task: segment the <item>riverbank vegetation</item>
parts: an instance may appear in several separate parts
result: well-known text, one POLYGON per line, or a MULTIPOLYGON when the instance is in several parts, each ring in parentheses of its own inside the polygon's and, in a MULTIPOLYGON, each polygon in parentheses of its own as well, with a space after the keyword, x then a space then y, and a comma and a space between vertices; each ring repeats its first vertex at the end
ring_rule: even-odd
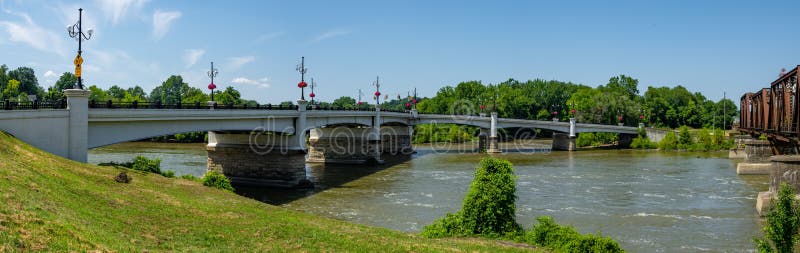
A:
POLYGON ((780 186, 778 192, 777 200, 773 200, 770 204, 762 230, 765 235, 761 238, 754 238, 754 243, 759 251, 763 253, 770 252, 789 253, 794 252, 794 247, 800 237, 800 201, 796 200, 794 188, 783 181, 780 186))
POLYGON ((422 235, 430 238, 479 236, 493 238, 503 238, 545 247, 561 252, 624 252, 616 241, 608 237, 590 234, 582 235, 570 226, 563 226, 556 224, 552 218, 545 216, 537 218, 538 224, 534 224, 531 230, 525 231, 515 218, 516 209, 515 202, 517 198, 516 193, 514 169, 509 161, 488 157, 481 160, 467 194, 463 202, 462 209, 454 213, 449 213, 444 217, 423 228, 422 235))
POLYGON ((530 249, 486 239, 427 239, 414 234, 354 224, 298 212, 266 204, 228 192, 204 186, 198 182, 177 178, 166 178, 156 174, 127 170, 132 180, 127 183, 118 183, 113 179, 125 169, 108 166, 96 166, 67 160, 34 148, 4 133, 0 133, 0 204, 0 252, 28 251, 77 252, 96 251, 111 252, 157 251, 236 252, 296 251, 375 252, 440 252, 447 251, 490 252, 522 252, 530 249))

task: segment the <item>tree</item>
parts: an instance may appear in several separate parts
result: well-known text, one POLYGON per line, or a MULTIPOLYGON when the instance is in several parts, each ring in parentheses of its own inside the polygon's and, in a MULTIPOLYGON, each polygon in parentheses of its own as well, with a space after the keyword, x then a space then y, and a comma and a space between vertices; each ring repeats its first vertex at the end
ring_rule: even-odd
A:
POLYGON ((112 100, 117 100, 117 101, 121 100, 126 97, 125 96, 126 90, 123 89, 116 85, 112 85, 107 91, 108 94, 112 100))
POLYGON ((795 197, 795 192, 793 187, 784 182, 779 187, 777 201, 773 201, 770 206, 770 210, 767 214, 765 224, 763 228, 764 238, 755 238, 754 242, 760 252, 772 252, 789 253, 793 252, 794 245, 798 238, 798 233, 800 230, 800 203, 795 197))
POLYGON ((103 103, 108 100, 110 99, 110 97, 104 90, 100 88, 95 85, 93 85, 88 88, 91 92, 89 99, 90 101, 94 101, 97 103, 103 103))
POLYGON ((167 105, 177 104, 183 102, 184 90, 184 86, 188 87, 188 84, 184 83, 182 77, 178 75, 172 75, 158 87, 154 88, 150 95, 150 101, 167 105))
POLYGON ((605 86, 610 89, 619 91, 623 94, 626 94, 631 100, 637 97, 639 93, 638 86, 638 80, 624 75, 621 75, 610 78, 608 84, 605 86))
MULTIPOLYGON (((147 95, 145 91, 141 87, 137 85, 137 86, 129 88, 125 91, 130 94, 134 97, 139 97, 143 98, 147 97, 147 95)), ((144 101, 143 99, 142 101, 144 101)))
POLYGON ((19 86, 20 88, 20 82, 15 79, 10 79, 7 83, 2 91, 2 99, 6 100, 17 101, 18 96, 20 93, 19 86))
POLYGON ((0 91, 4 90, 9 80, 9 78, 7 74, 8 68, 5 64, 1 65, 0 66, 0 91))
POLYGON ((53 86, 49 87, 47 93, 44 98, 45 100, 54 101, 64 98, 63 90, 72 88, 77 81, 77 77, 73 74, 69 72, 64 72, 56 82, 53 86))
POLYGON ((356 100, 354 98, 347 96, 343 96, 339 98, 338 98, 333 101, 331 105, 334 107, 349 109, 353 108, 356 104, 356 100))
POLYGON ((240 92, 239 92, 234 88, 232 86, 228 86, 225 90, 219 93, 215 97, 216 101, 220 104, 227 105, 231 104, 234 105, 238 105, 242 103, 241 96, 240 92))
POLYGON ((28 94, 32 94, 41 97, 44 95, 43 90, 39 85, 38 81, 36 77, 33 69, 29 67, 20 67, 7 73, 9 79, 15 79, 19 81, 19 91, 28 94))

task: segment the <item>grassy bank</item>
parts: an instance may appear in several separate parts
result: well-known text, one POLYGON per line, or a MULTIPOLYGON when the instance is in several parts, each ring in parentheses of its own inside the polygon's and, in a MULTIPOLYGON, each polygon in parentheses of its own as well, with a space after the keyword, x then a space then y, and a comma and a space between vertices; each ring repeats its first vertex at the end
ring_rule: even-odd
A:
POLYGON ((196 251, 210 252, 319 251, 403 252, 478 251, 523 251, 531 248, 519 248, 510 243, 475 238, 457 239, 426 239, 414 234, 360 225, 319 217, 269 205, 183 179, 170 179, 157 174, 128 171, 133 179, 129 184, 117 183, 113 179, 122 169, 83 164, 57 157, 29 146, 0 132, 0 252, 33 250, 38 251, 196 251))

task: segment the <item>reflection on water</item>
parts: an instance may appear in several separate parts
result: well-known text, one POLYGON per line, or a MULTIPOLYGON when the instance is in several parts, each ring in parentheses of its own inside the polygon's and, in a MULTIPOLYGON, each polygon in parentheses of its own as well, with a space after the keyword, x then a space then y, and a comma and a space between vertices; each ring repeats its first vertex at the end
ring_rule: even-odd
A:
MULTIPOLYGON (((759 233, 759 222, 754 209, 756 193, 768 189, 767 176, 736 176, 734 162, 725 158, 725 153, 684 153, 624 150, 611 150, 564 152, 540 152, 550 145, 544 143, 530 143, 522 145, 535 152, 507 153, 496 155, 514 163, 517 176, 517 217, 522 226, 530 227, 536 216, 547 215, 555 217, 559 222, 573 225, 584 233, 601 232, 620 241, 624 248, 634 252, 652 252, 739 251, 752 249, 751 238, 759 233)), ((444 145, 417 146, 418 153, 410 160, 391 165, 357 166, 307 165, 308 175, 317 187, 313 189, 267 189, 255 187, 239 187, 240 194, 289 208, 334 218, 406 231, 417 231, 446 213, 458 210, 472 178, 475 166, 483 155, 465 152, 478 147, 470 144, 445 147, 456 151, 444 153, 434 152, 444 145)), ((90 162, 127 161, 137 154, 162 158, 162 168, 176 170, 180 174, 201 175, 205 170, 205 153, 202 144, 126 143, 90 151, 90 162)), ((500 147, 516 148, 514 143, 507 143, 500 147)))

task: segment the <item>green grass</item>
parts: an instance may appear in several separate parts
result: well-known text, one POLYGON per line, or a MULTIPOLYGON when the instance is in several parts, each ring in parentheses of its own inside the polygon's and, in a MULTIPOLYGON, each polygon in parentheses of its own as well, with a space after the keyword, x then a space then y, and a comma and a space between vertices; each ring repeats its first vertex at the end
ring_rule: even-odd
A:
POLYGON ((117 183, 113 179, 123 168, 90 165, 67 160, 36 149, 0 132, 0 252, 29 251, 118 251, 122 252, 145 251, 242 252, 287 251, 384 252, 388 251, 399 252, 502 251, 511 252, 531 250, 531 247, 507 242, 475 238, 441 239, 427 239, 415 234, 361 225, 320 217, 266 204, 214 188, 206 187, 195 181, 127 170, 133 181, 129 184, 117 183))

